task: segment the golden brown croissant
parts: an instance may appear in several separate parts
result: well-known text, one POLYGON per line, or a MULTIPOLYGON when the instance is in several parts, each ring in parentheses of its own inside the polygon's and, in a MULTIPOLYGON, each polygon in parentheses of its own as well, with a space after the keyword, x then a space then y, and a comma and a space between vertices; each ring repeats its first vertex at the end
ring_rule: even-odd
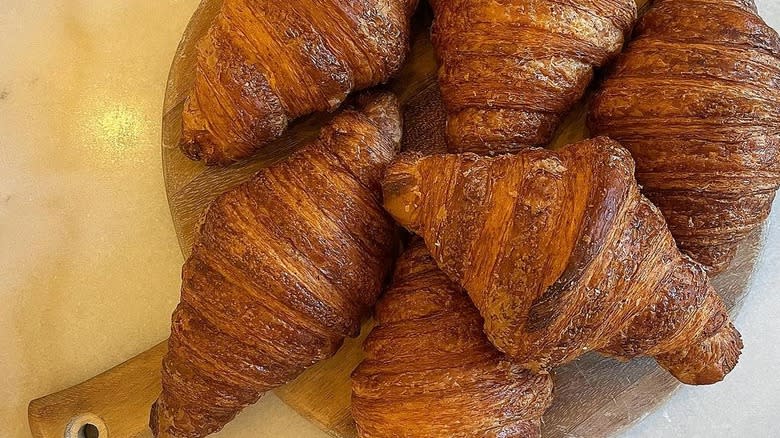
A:
POLYGON ((549 143, 562 117, 582 96, 593 76, 593 69, 602 65, 619 52, 636 19, 637 12, 635 0, 431 0, 435 17, 432 34, 440 65, 439 82, 448 116, 447 137, 450 150, 456 152, 469 151, 479 153, 511 152, 527 147, 549 143))
POLYGON ((646 194, 663 212, 680 247, 715 273, 722 271, 732 260, 738 244, 767 218, 780 179, 780 37, 757 16, 752 0, 661 0, 643 19, 637 30, 637 35, 593 102, 589 119, 590 130, 617 139, 631 151, 637 163, 637 177, 646 194))
POLYGON ((191 158, 211 164, 228 164, 246 157, 283 133, 292 119, 318 111, 332 110, 344 100, 348 93, 384 82, 402 66, 409 46, 410 19, 418 0, 224 0, 219 13, 207 33, 198 43, 195 83, 183 111, 183 132, 180 143, 183 152, 191 158))
POLYGON ((249 181, 223 194, 209 206, 191 255, 184 265, 181 302, 174 313, 169 348, 163 362, 162 393, 152 410, 150 424, 157 437, 201 437, 220 429, 246 406, 256 401, 265 392, 291 380, 311 365, 334 354, 345 336, 357 335, 362 319, 374 304, 391 267, 397 247, 395 225, 381 207, 380 174, 396 152, 400 139, 400 113, 394 96, 385 94, 366 98, 362 110, 340 113, 322 132, 318 141, 302 149, 284 162, 261 171, 249 181))
POLYGON ((552 402, 552 380, 550 376, 534 374, 511 362, 491 345, 482 331, 482 319, 464 291, 452 283, 437 267, 422 242, 418 240, 402 255, 397 264, 392 288, 383 296, 376 308, 377 326, 363 345, 367 357, 352 374, 352 412, 361 438, 393 438, 432 437, 468 438, 475 437, 540 437, 541 416, 552 402))
POLYGON ((383 183, 386 209, 405 227, 423 237, 436 262, 446 274, 465 288, 485 319, 485 332, 498 348, 533 370, 547 369, 568 362, 590 350, 625 359, 640 355, 652 356, 682 382, 703 385, 721 380, 735 365, 742 347, 740 336, 731 323, 721 298, 714 292, 702 267, 679 252, 660 212, 639 192, 629 151, 604 137, 571 145, 559 152, 537 149, 489 159, 472 154, 403 157, 389 167, 383 183))

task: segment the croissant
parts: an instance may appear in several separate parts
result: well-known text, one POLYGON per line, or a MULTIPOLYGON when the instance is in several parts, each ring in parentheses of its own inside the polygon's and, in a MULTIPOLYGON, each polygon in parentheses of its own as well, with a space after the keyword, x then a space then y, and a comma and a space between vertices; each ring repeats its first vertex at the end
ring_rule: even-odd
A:
POLYGON ((590 130, 617 139, 632 152, 637 164, 637 177, 647 195, 663 212, 680 247, 693 258, 708 267, 711 273, 721 272, 733 259, 738 244, 763 223, 769 213, 780 178, 780 37, 758 17, 752 0, 661 0, 644 18, 637 30, 637 36, 620 59, 593 102, 589 117, 590 130))
POLYGON ((224 0, 218 14, 206 34, 198 43, 194 86, 186 101, 182 116, 183 130, 179 146, 188 157, 207 163, 224 165, 247 157, 284 132, 291 121, 303 115, 336 108, 351 91, 364 89, 386 81, 402 66, 409 47, 410 20, 418 0, 224 0))
POLYGON ((740 335, 731 323, 723 302, 713 289, 703 268, 679 252, 659 210, 639 193, 630 153, 615 142, 604 137, 571 145, 559 152, 538 149, 491 158, 470 154, 457 155, 405 156, 390 165, 383 183, 385 208, 406 228, 423 237, 436 262, 445 273, 467 291, 485 320, 484 328, 492 344, 531 370, 545 370, 568 362, 592 349, 624 360, 640 355, 652 356, 681 382, 706 385, 720 380, 735 366, 742 347, 740 335))
POLYGON ((451 151, 485 153, 513 152, 531 146, 542 146, 549 143, 562 118, 583 95, 593 76, 594 70, 618 54, 636 19, 637 11, 635 0, 431 0, 435 16, 432 38, 439 62, 439 83, 448 117, 447 130, 448 147, 451 151))
POLYGON ((437 267, 422 242, 416 240, 397 262, 393 285, 376 306, 377 325, 364 344, 366 358, 352 374, 352 410, 360 438, 443 437, 460 438, 483 437, 540 437, 541 416, 552 402, 552 378, 548 375, 534 374, 511 362, 491 345, 482 331, 482 319, 464 291, 450 281, 437 267))
POLYGON ((395 154, 400 142, 400 115, 397 102, 391 94, 363 97, 362 110, 343 112, 324 128, 318 140, 283 162, 258 172, 251 180, 223 194, 209 206, 191 255, 183 267, 181 301, 174 313, 168 352, 163 360, 162 393, 151 410, 150 426, 157 437, 200 438, 220 429, 244 407, 257 401, 264 392, 290 381, 311 365, 334 354, 346 336, 357 335, 362 318, 371 310, 391 269, 397 248, 396 226, 381 207, 380 173, 395 154))

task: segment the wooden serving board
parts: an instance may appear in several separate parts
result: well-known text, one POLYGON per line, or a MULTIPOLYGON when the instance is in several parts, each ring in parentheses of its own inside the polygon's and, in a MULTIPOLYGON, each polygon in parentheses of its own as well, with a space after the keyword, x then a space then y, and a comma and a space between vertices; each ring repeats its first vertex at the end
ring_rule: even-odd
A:
MULTIPOLYGON (((315 135, 318 127, 329 115, 316 115, 296 124, 285 137, 251 160, 225 168, 208 168, 187 159, 177 149, 181 123, 181 107, 192 84, 196 40, 203 34, 219 6, 219 0, 204 0, 188 27, 172 66, 165 102, 163 157, 169 201, 176 229, 185 257, 189 251, 201 212, 208 203, 227 188, 249 177, 257 170, 283 158, 288 152, 315 135)), ((591 437, 611 435, 641 418, 666 400, 679 384, 649 358, 624 364, 592 354, 556 371, 555 403, 544 419, 544 437, 591 437)), ((407 66, 390 85, 406 105, 404 146, 408 149, 440 149, 443 144, 444 121, 435 80, 436 60, 428 37, 431 14, 424 4, 416 17, 412 51, 407 66)), ((349 413, 350 389, 348 376, 361 359, 360 339, 348 341, 337 356, 311 369, 295 381, 275 391, 278 396, 304 416, 338 437, 355 437, 355 428, 349 413)), ((743 247, 732 268, 715 281, 718 288, 733 306, 747 287, 759 246, 758 235, 743 247)), ((558 147, 587 137, 584 121, 585 105, 579 105, 560 130, 552 147, 558 147)), ((648 1, 638 0, 641 9, 648 1)))
MULTIPOLYGON (((193 83, 196 42, 205 32, 220 6, 222 0, 203 0, 186 29, 172 65, 164 103, 162 154, 167 193, 177 235, 185 258, 189 253, 201 213, 211 200, 230 187, 248 178, 256 171, 286 157, 291 151, 316 135, 321 124, 330 117, 326 114, 315 115, 295 123, 287 134, 252 159, 224 168, 209 168, 185 158, 176 147, 181 131, 181 113, 184 101, 193 83)), ((544 417, 543 436, 551 438, 611 436, 645 416, 667 400, 680 384, 648 358, 623 363, 591 354, 555 371, 555 403, 544 417)), ((87 423, 96 424, 100 438, 148 436, 148 410, 160 390, 160 360, 166 349, 164 342, 127 362, 82 384, 31 402, 29 415, 34 437, 77 438, 80 425, 87 423)), ((360 344, 371 328, 367 321, 360 338, 347 340, 336 356, 313 367, 293 382, 274 391, 280 398, 302 415, 335 437, 353 438, 357 435, 350 414, 350 374, 362 357, 360 344)), ((405 105, 405 148, 430 151, 442 149, 444 121, 435 77, 436 63, 428 35, 431 18, 430 10, 423 4, 415 19, 412 51, 406 67, 389 86, 405 105)), ((761 243, 762 232, 757 232, 742 245, 732 266, 713 282, 735 313, 749 284, 761 243)), ((584 121, 586 104, 580 103, 560 129, 552 146, 556 148, 587 137, 584 121)), ((647 0, 637 0, 640 9, 645 9, 647 0)))

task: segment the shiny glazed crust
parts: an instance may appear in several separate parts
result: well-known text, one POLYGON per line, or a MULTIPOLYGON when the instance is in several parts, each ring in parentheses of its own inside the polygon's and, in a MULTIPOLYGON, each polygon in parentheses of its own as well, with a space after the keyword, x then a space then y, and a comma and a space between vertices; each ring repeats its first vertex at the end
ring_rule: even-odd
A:
POLYGON ((564 114, 581 98, 593 76, 593 70, 618 54, 636 19, 637 12, 634 0, 431 0, 435 15, 432 37, 439 61, 439 82, 448 117, 447 136, 449 149, 453 152, 497 153, 514 151, 531 146, 542 146, 549 143, 564 114))
POLYGON ((453 283, 439 270, 422 242, 418 240, 401 256, 396 268, 393 285, 380 301, 376 310, 377 325, 363 346, 367 357, 353 373, 352 412, 361 438, 383 438, 444 437, 461 438, 484 437, 540 437, 541 416, 552 402, 552 378, 548 375, 534 374, 513 363, 490 344, 482 331, 482 319, 464 291, 453 283))
POLYGON ((635 39, 621 57, 592 104, 589 119, 590 130, 617 139, 631 151, 637 163, 637 177, 646 194, 663 212, 680 247, 714 273, 722 271, 732 260, 739 242, 756 229, 767 217, 780 179, 780 38, 756 13, 752 0, 659 0, 638 26, 635 39))
POLYGON ((395 224, 381 207, 380 173, 396 153, 400 139, 400 116, 397 101, 391 94, 363 97, 361 110, 341 112, 322 132, 319 139, 285 161, 260 171, 249 181, 221 195, 209 206, 191 255, 183 267, 181 301, 173 315, 169 351, 163 360, 162 393, 152 409, 150 424, 157 437, 201 437, 219 430, 244 407, 255 402, 264 392, 292 380, 306 368, 334 354, 346 336, 354 336, 373 305, 392 266, 397 247, 395 224))
POLYGON ((212 164, 228 164, 249 156, 285 131, 289 122, 303 115, 335 109, 350 92, 383 83, 402 66, 409 47, 410 19, 418 0, 254 0, 224 0, 219 13, 207 33, 198 43, 194 88, 187 99, 183 113, 183 132, 180 142, 181 149, 190 158, 212 164))
POLYGON ((706 384, 720 380, 735 366, 742 347, 740 336, 730 321, 723 303, 712 288, 702 267, 679 252, 659 210, 640 194, 634 175, 634 165, 628 151, 605 137, 573 144, 559 152, 537 149, 491 158, 471 154, 430 156, 404 155, 390 166, 383 183, 385 206, 400 224, 423 237, 437 264, 451 278, 466 289, 485 320, 484 329, 494 345, 532 370, 545 370, 564 364, 593 349, 625 360, 640 355, 652 356, 683 383, 706 384))

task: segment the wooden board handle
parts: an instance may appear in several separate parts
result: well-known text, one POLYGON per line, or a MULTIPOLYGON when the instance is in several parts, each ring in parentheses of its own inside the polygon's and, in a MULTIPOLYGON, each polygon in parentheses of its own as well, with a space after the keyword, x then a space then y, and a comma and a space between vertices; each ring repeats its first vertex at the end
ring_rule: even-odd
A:
POLYGON ((121 364, 101 374, 75 386, 30 402, 28 411, 29 425, 34 438, 133 438, 151 435, 148 425, 150 407, 161 391, 160 374, 162 359, 167 349, 167 341, 165 341, 121 364))

